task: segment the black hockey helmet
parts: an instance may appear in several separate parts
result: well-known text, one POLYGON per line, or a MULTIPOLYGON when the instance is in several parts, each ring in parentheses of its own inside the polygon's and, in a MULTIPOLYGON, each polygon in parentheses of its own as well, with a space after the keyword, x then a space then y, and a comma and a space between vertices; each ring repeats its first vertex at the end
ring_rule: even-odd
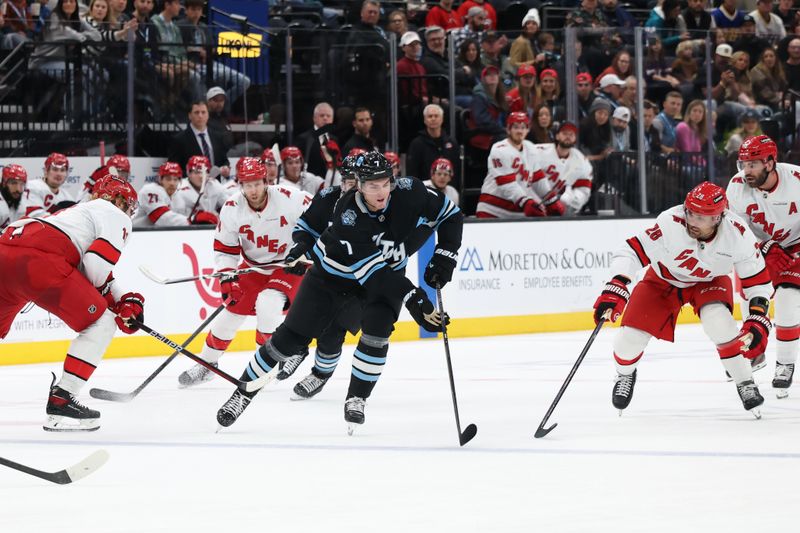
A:
POLYGON ((391 178, 394 182, 394 174, 392 165, 382 153, 371 151, 355 156, 353 169, 358 179, 362 183, 368 181, 386 178, 391 178))

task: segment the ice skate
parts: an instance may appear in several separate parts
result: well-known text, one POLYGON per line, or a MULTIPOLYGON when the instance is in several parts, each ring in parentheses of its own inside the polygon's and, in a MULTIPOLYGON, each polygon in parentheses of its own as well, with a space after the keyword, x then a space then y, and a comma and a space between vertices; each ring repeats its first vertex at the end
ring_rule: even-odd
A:
MULTIPOLYGON (((207 368, 199 364, 197 364, 180 374, 178 379, 179 383, 179 388, 189 388, 209 381, 214 378, 215 374, 207 368)), ((218 363, 215 362, 210 364, 216 368, 218 367, 218 363)))
POLYGON ((277 375, 277 380, 284 380, 291 376, 302 363, 308 355, 307 350, 305 353, 294 355, 279 363, 279 371, 277 375))
POLYGON ((782 364, 776 362, 775 373, 772 383, 772 387, 776 390, 776 396, 779 400, 788 397, 789 391, 793 378, 794 364, 782 364))
POLYGON ((744 407, 747 411, 751 412, 756 419, 760 419, 761 415, 759 407, 764 403, 764 399, 761 395, 753 380, 750 380, 737 384, 737 390, 744 407))
POLYGON ((612 403, 619 411, 620 417, 624 408, 627 408, 631 401, 637 374, 637 369, 631 375, 625 375, 617 374, 612 393, 612 403))
POLYGON ((312 398, 321 391, 325 384, 330 378, 330 376, 322 378, 312 372, 312 373, 305 377, 294 386, 292 400, 303 400, 312 398))
POLYGON ((237 389, 233 394, 218 411, 217 416, 217 420, 220 425, 219 429, 230 426, 237 421, 239 417, 250 403, 258 391, 247 393, 237 389))
POLYGON ((344 407, 344 416, 345 420, 348 424, 348 435, 352 436, 357 425, 362 425, 365 420, 364 411, 366 399, 358 397, 351 397, 346 400, 344 407))
POLYGON ((61 432, 70 431, 94 431, 100 428, 100 413, 85 406, 76 400, 73 394, 55 385, 55 376, 54 374, 46 409, 47 419, 43 427, 44 430, 61 432))
MULTIPOLYGON (((752 373, 765 367, 766 363, 765 354, 761 354, 750 360, 751 367, 752 373)), ((726 370, 725 374, 726 374, 727 381, 731 382, 734 380, 726 370)))

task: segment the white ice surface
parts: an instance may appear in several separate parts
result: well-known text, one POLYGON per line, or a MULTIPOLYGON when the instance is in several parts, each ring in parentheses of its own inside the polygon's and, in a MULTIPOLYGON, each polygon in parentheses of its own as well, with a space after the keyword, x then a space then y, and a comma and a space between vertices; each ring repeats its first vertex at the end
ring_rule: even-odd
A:
MULTIPOLYGON (((367 405, 365 426, 348 438, 341 411, 349 378, 351 346, 347 346, 335 378, 317 398, 304 402, 289 401, 291 386, 311 368, 308 360, 294 377, 266 388, 233 427, 216 434, 215 412, 233 390, 221 379, 187 391, 176 389, 176 375, 190 365, 179 358, 132 403, 116 404, 89 398, 88 387, 130 392, 162 361, 161 357, 103 361, 81 399, 102 412, 102 429, 91 434, 52 434, 41 430, 50 370, 60 371, 60 364, 0 367, 0 455, 50 472, 69 466, 100 447, 112 454, 104 468, 72 485, 57 486, 0 466, 0 532, 294 532, 579 532, 679 532, 792 531, 797 523, 795 475, 800 467, 800 393, 778 402, 769 384, 774 362, 774 346, 768 350, 769 367, 756 375, 766 401, 760 422, 743 410, 733 384, 727 382, 715 351, 698 326, 679 327, 676 344, 653 342, 642 361, 633 401, 621 418, 609 403, 614 369, 609 346, 615 330, 603 330, 550 421, 560 425, 544 439, 533 440, 534 431, 588 337, 588 332, 451 340, 462 425, 477 423, 478 436, 463 449, 458 446, 442 342, 393 343, 384 374, 367 405)), ((222 367, 238 377, 250 354, 225 356, 222 367)))

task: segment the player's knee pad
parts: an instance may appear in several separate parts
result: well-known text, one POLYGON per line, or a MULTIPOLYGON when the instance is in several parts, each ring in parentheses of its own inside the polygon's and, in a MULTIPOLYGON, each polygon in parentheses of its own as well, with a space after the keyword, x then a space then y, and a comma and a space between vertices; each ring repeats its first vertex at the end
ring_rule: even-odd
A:
POLYGON ((775 313, 775 323, 777 327, 791 327, 800 325, 800 291, 796 288, 784 287, 780 287, 776 290, 774 299, 775 313))
POLYGON ((728 343, 739 335, 739 328, 736 322, 727 306, 720 302, 712 302, 702 307, 699 312, 701 323, 706 334, 716 345, 721 345, 728 343))
POLYGON ((210 333, 215 337, 219 339, 229 341, 233 339, 246 317, 243 315, 235 314, 226 309, 224 309, 214 321, 210 329, 210 333))
POLYGON ((115 316, 108 308, 96 321, 80 332, 78 336, 73 340, 69 348, 68 353, 77 357, 89 363, 94 364, 100 360, 116 331, 115 316))
POLYGON ((638 329, 626 326, 622 326, 612 342, 615 357, 619 359, 630 361, 639 357, 646 347, 652 335, 648 333, 638 329))
POLYGON ((284 320, 283 311, 286 301, 286 295, 273 289, 265 289, 257 296, 255 305, 258 331, 265 333, 272 333, 284 320))

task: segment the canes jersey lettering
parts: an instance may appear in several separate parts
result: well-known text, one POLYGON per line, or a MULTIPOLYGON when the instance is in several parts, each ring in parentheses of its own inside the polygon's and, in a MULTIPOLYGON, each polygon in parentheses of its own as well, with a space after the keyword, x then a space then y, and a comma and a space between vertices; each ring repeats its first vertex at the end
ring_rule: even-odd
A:
POLYGON ((540 204, 550 188, 538 166, 538 151, 530 141, 523 140, 522 149, 517 149, 507 139, 493 144, 488 160, 489 166, 487 175, 482 186, 477 208, 477 212, 493 217, 502 218, 524 218, 524 204, 530 200, 540 204))
POLYGON ((192 211, 204 211, 214 213, 218 213, 223 205, 230 195, 219 181, 213 178, 206 181, 205 188, 199 201, 200 192, 193 187, 186 177, 181 182, 172 199, 172 209, 177 213, 189 217, 193 215, 192 211))
POLYGON ((4 197, 0 193, 0 232, 11 223, 21 218, 24 214, 24 208, 22 200, 26 193, 24 189, 19 204, 14 209, 8 204, 4 197))
POLYGON ((741 218, 727 211, 719 224, 716 235, 709 242, 702 242, 691 237, 687 232, 684 207, 679 205, 662 212, 657 218, 654 226, 627 240, 625 245, 615 253, 612 259, 611 271, 614 275, 621 274, 633 280, 635 273, 643 267, 650 266, 658 277, 677 288, 686 288, 702 282, 708 282, 716 277, 730 274, 733 269, 741 279, 744 292, 748 300, 758 296, 769 299, 772 293, 771 281, 754 236, 741 218))
POLYGON ((28 183, 28 187, 23 193, 21 204, 24 216, 44 216, 51 212, 50 210, 60 203, 67 201, 74 201, 73 197, 62 187, 57 192, 53 192, 43 179, 35 179, 28 183))
POLYGON ((535 145, 539 151, 537 159, 539 167, 550 186, 550 195, 555 197, 565 204, 568 215, 578 213, 588 201, 591 193, 593 174, 592 166, 582 153, 575 148, 570 148, 568 157, 562 159, 557 153, 555 143, 535 145))
POLYGON ((140 190, 138 195, 139 205, 136 215, 133 221, 133 227, 168 227, 185 226, 190 224, 188 217, 175 211, 173 201, 178 191, 170 197, 162 185, 152 182, 144 185, 140 190))
POLYGON ((319 176, 303 171, 300 178, 296 183, 291 181, 283 176, 281 176, 279 185, 286 187, 289 187, 309 193, 312 197, 322 190, 325 186, 325 180, 319 176))
POLYGON ((759 241, 776 240, 784 249, 800 243, 800 214, 797 209, 800 204, 800 166, 781 163, 777 163, 778 182, 772 191, 764 191, 750 187, 744 179, 743 172, 737 173, 730 181, 727 190, 730 209, 747 221, 759 241))
POLYGON ((56 228, 68 237, 75 246, 81 257, 81 271, 92 284, 103 292, 109 287, 116 301, 125 291, 117 289, 111 275, 113 268, 118 261, 132 229, 131 219, 118 208, 106 200, 96 199, 67 208, 53 215, 22 219, 10 224, 8 231, 24 234, 25 228, 28 224, 47 224, 56 228))
POLYGON ((259 212, 252 209, 240 191, 226 201, 220 213, 220 221, 217 227, 214 240, 215 264, 217 270, 237 268, 240 263, 240 255, 248 266, 262 266, 282 260, 292 244, 292 233, 299 218, 311 202, 311 196, 301 191, 281 186, 267 186, 268 199, 265 208, 259 212))

